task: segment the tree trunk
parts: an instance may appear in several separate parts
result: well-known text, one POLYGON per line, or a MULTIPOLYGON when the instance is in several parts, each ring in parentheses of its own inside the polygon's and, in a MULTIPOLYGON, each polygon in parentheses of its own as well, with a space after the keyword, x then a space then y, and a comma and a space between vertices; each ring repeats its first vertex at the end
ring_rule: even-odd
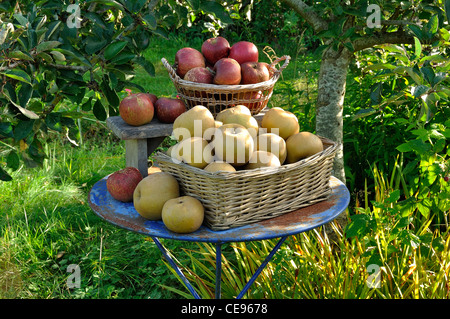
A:
MULTIPOLYGON (((323 54, 320 69, 318 81, 318 95, 316 109, 316 131, 317 135, 333 140, 339 144, 334 163, 332 175, 336 177, 345 183, 344 159, 343 154, 343 105, 346 87, 346 80, 349 64, 352 58, 352 54, 345 48, 339 52, 334 51, 330 46, 323 54)), ((342 228, 346 225, 347 219, 345 214, 341 214, 336 220, 342 228)))

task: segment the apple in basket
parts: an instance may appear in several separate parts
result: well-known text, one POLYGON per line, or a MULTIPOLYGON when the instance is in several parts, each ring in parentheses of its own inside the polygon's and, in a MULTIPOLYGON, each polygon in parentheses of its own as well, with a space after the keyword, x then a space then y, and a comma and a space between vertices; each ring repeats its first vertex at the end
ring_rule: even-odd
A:
POLYGON ((253 84, 263 82, 269 80, 269 71, 265 63, 257 62, 246 62, 241 64, 241 84, 253 84))
POLYGON ((320 138, 316 135, 312 133, 308 132, 300 132, 289 137, 286 141, 287 154, 286 163, 293 163, 298 161, 304 158, 309 157, 323 151, 323 144, 320 138))
POLYGON ((236 60, 229 58, 223 58, 216 62, 214 66, 215 75, 213 80, 214 84, 225 85, 235 85, 241 83, 241 68, 239 64, 236 60))
POLYGON ((256 62, 258 61, 259 55, 258 49, 254 43, 246 41, 239 41, 232 46, 228 57, 234 59, 240 64, 242 64, 246 62, 256 62))
POLYGON ((204 57, 201 52, 193 48, 186 47, 177 51, 175 56, 176 72, 183 79, 185 75, 190 69, 197 67, 205 67, 205 61, 204 57))
POLYGON ((273 107, 266 112, 263 117, 261 121, 261 127, 267 130, 268 133, 272 132, 279 135, 286 140, 291 136, 299 132, 299 125, 297 117, 291 112, 285 110, 279 107, 273 107))
POLYGON ((204 67, 196 67, 192 69, 191 69, 185 74, 184 79, 185 80, 194 82, 199 83, 212 84, 214 76, 212 72, 208 68, 204 67))
POLYGON ((219 36, 220 37, 210 38, 208 39, 202 44, 201 51, 205 58, 208 64, 213 66, 216 62, 222 58, 227 58, 230 50, 230 45, 228 41, 224 38, 219 36))
POLYGON ((254 144, 253 139, 248 130, 244 126, 237 124, 225 124, 216 129, 213 141, 211 142, 214 148, 216 160, 224 161, 229 163, 235 167, 244 165, 248 162, 250 157, 254 150, 254 144))
POLYGON ((145 124, 150 123, 154 116, 154 106, 149 96, 145 93, 136 93, 125 97, 120 103, 119 108, 119 114, 124 121, 128 124, 134 126, 140 126, 145 124))
POLYGON ((159 121, 163 123, 173 123, 176 119, 176 118, 182 114, 186 111, 186 107, 184 102, 180 99, 161 97, 156 102, 155 106, 156 116, 159 121))

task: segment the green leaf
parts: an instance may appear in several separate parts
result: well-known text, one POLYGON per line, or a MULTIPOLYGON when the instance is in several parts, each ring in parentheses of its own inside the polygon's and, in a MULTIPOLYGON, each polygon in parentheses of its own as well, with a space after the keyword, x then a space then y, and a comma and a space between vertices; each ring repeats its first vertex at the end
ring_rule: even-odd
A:
POLYGON ((61 114, 58 112, 53 112, 46 115, 45 122, 48 128, 49 128, 58 132, 61 132, 63 127, 62 128, 61 119, 61 114))
POLYGON ((450 0, 445 0, 444 7, 445 7, 445 11, 448 23, 450 24, 450 0))
POLYGON ((397 202, 400 198, 400 190, 398 189, 396 190, 394 190, 389 196, 386 200, 386 203, 393 203, 397 202))
POLYGON ((127 44, 127 42, 125 41, 119 41, 109 44, 106 48, 104 54, 104 56, 106 60, 110 60, 120 53, 125 47, 127 44))
POLYGON ((232 19, 221 4, 214 1, 201 1, 201 2, 200 6, 203 11, 208 13, 212 13, 219 19, 223 22, 228 24, 233 23, 232 19))
POLYGON ((101 82, 100 86, 109 104, 115 108, 119 106, 120 101, 118 96, 114 89, 112 90, 109 84, 110 80, 109 80, 108 76, 105 75, 102 82, 101 82))
POLYGON ((38 54, 41 52, 48 51, 57 47, 62 43, 58 41, 46 41, 38 44, 36 48, 36 53, 38 54))
POLYGON ((155 30, 157 26, 157 21, 155 15, 151 12, 142 17, 142 19, 148 26, 151 30, 155 30))
POLYGON ((414 53, 417 59, 418 58, 419 58, 421 54, 422 50, 422 46, 420 40, 416 37, 414 37, 415 47, 415 53, 414 53))
POLYGON ((28 104, 32 96, 33 92, 33 88, 31 85, 27 84, 23 84, 20 89, 18 93, 19 105, 25 108, 28 104))
POLYGON ((112 63, 118 65, 124 64, 135 58, 136 55, 134 53, 128 52, 123 52, 121 53, 120 53, 110 60, 111 62, 112 63))
POLYGON ((8 155, 6 159, 8 169, 9 168, 10 168, 15 171, 16 170, 19 168, 20 164, 20 160, 18 154, 17 155, 16 151, 12 150, 8 155))
POLYGON ((423 34, 421 28, 416 25, 408 25, 408 28, 420 39, 422 39, 423 38, 423 34))
POLYGON ((12 124, 7 122, 0 122, 0 135, 2 135, 6 137, 13 137, 13 131, 12 124))
POLYGON ((439 19, 437 13, 430 18, 430 19, 427 24, 428 32, 427 34, 430 39, 432 38, 434 34, 438 32, 439 23, 439 19))
POLYGON ((31 84, 31 79, 29 75, 24 71, 20 69, 16 68, 14 69, 6 70, 0 73, 14 79, 30 84, 31 84))
POLYGON ((143 67, 148 74, 153 77, 155 76, 155 69, 152 63, 141 56, 135 59, 136 63, 143 67))
POLYGON ((345 236, 348 238, 364 235, 369 223, 369 218, 367 215, 363 214, 356 214, 351 217, 351 221, 346 227, 345 232, 345 236))
POLYGON ((28 53, 17 50, 13 51, 12 50, 9 54, 8 52, 8 57, 11 58, 23 60, 30 61, 34 61, 34 59, 28 53))
POLYGON ((413 88, 413 93, 412 93, 415 98, 419 98, 429 90, 429 87, 425 85, 419 85, 413 88))
POLYGON ((410 145, 408 144, 410 143, 404 143, 400 145, 395 148, 400 152, 405 153, 403 152, 408 152, 412 151, 412 149, 410 145))
POLYGON ((32 132, 35 120, 29 120, 27 121, 20 121, 14 128, 14 137, 16 141, 18 141, 27 137, 28 137, 31 132, 32 132))
POLYGON ((107 117, 107 115, 104 107, 99 98, 95 103, 93 107, 93 113, 96 118, 100 121, 105 121, 107 117))
POLYGON ((0 169, 0 180, 5 181, 11 181, 12 179, 12 178, 1 166, 0 169))

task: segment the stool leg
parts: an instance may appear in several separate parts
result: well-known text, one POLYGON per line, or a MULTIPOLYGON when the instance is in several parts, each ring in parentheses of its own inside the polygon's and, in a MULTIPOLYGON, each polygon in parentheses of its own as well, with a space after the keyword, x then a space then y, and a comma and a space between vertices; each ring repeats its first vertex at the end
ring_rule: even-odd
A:
POLYGON ((126 166, 134 167, 138 169, 144 177, 148 176, 148 162, 147 139, 135 139, 131 140, 125 140, 126 156, 126 166))
POLYGON ((275 253, 276 253, 283 243, 286 240, 287 236, 283 236, 278 242, 256 271, 240 293, 237 297, 237 299, 241 299, 246 292, 256 279, 268 263, 273 257, 275 253))

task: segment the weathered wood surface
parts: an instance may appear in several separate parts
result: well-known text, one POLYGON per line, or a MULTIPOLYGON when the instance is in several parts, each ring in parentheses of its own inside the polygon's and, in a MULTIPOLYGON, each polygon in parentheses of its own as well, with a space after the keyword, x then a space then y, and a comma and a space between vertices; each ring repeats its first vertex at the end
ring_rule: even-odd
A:
POLYGON ((148 124, 136 127, 128 124, 119 116, 114 116, 108 118, 106 122, 109 129, 111 129, 116 136, 123 140, 144 139, 149 138, 170 136, 172 132, 173 124, 166 124, 160 122, 155 118, 148 124))

